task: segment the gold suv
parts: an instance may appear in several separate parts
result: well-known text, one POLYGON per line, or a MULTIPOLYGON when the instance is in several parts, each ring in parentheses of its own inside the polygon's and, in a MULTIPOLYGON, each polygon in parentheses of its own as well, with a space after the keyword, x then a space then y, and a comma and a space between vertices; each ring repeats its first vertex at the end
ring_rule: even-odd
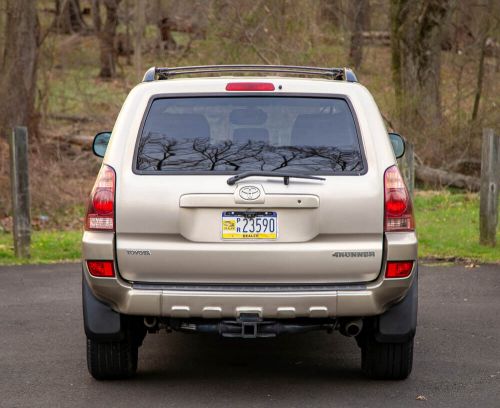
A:
POLYGON ((227 65, 150 69, 127 97, 112 132, 98 133, 92 149, 104 160, 88 203, 83 240, 83 305, 89 371, 96 379, 121 378, 133 375, 137 370, 138 350, 146 334, 164 329, 188 332, 208 332, 227 337, 259 338, 313 330, 336 331, 356 339, 362 353, 362 370, 372 378, 405 379, 411 372, 417 309, 417 240, 410 196, 395 161, 404 154, 404 141, 398 134, 388 134, 373 97, 349 69, 288 66, 227 65))

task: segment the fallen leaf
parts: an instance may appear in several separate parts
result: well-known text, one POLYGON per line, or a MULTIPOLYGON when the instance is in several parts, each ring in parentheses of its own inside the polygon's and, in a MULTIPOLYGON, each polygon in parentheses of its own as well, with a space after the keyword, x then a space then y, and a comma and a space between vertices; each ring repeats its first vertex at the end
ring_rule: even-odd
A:
POLYGON ((428 399, 423 395, 418 395, 416 398, 416 400, 422 401, 426 401, 428 399))
POLYGON ((466 263, 465 268, 478 268, 479 266, 479 265, 473 262, 467 264, 466 263))

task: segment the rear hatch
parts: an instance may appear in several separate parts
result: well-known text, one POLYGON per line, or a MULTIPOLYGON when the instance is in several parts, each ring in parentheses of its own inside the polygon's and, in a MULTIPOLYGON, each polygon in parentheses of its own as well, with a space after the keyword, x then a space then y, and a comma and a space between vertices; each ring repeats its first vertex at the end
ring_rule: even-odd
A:
POLYGON ((150 102, 138 136, 132 168, 117 170, 116 229, 117 260, 120 274, 125 279, 137 282, 204 284, 325 284, 369 281, 376 278, 381 268, 383 244, 383 180, 368 168, 356 117, 348 98, 228 94, 221 96, 181 97, 158 97, 150 102), (228 185, 228 178, 249 172, 253 174, 228 185))

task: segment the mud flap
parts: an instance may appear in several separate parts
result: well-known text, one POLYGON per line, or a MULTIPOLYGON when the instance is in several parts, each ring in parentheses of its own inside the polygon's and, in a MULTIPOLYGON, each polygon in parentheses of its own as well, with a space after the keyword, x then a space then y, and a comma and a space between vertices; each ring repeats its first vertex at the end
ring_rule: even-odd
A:
POLYGON ((84 276, 82 276, 82 293, 83 309, 84 327, 87 338, 97 341, 120 341, 124 339, 125 335, 120 314, 111 309, 111 307, 97 299, 93 294, 84 276))
POLYGON ((418 265, 416 265, 415 276, 413 282, 404 299, 377 318, 375 335, 375 339, 379 342, 384 343, 401 343, 412 339, 415 335, 417 323, 418 295, 418 265))

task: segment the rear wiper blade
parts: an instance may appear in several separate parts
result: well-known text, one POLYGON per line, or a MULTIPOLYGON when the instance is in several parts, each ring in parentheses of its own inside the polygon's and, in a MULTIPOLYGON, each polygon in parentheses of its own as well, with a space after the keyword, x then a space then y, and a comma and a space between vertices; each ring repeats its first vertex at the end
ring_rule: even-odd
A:
POLYGON ((271 177, 283 177, 285 186, 289 184, 289 179, 292 178, 310 179, 315 180, 320 180, 324 182, 325 178, 314 176, 306 175, 302 175, 290 172, 274 172, 252 171, 248 171, 235 175, 226 180, 228 185, 234 185, 236 182, 246 178, 254 176, 271 177))

